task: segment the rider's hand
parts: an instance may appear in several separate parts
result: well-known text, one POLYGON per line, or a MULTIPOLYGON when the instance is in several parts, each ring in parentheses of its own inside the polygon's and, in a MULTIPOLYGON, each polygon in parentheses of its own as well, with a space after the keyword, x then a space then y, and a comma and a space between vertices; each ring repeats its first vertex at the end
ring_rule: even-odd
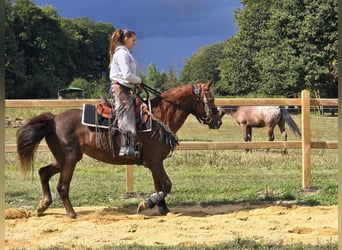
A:
POLYGON ((135 83, 135 87, 140 91, 144 90, 143 89, 141 83, 137 83, 136 85, 135 83))

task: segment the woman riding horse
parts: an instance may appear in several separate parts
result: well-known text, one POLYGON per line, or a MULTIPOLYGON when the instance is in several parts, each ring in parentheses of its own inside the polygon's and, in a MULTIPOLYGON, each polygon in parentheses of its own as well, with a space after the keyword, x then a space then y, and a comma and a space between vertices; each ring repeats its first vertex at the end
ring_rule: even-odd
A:
POLYGON ((77 218, 69 197, 70 184, 77 162, 81 160, 84 154, 103 162, 116 165, 139 164, 143 165, 151 171, 154 183, 155 194, 139 205, 138 211, 157 206, 160 214, 167 214, 169 210, 166 205, 165 196, 171 192, 172 184, 163 166, 163 161, 176 146, 174 136, 184 123, 189 114, 193 115, 202 123, 217 129, 221 126, 221 119, 210 90, 212 83, 205 83, 189 84, 170 89, 151 99, 151 112, 154 118, 151 132, 137 132, 137 140, 142 146, 139 158, 129 159, 119 155, 121 143, 116 133, 109 138, 107 129, 89 127, 82 124, 82 109, 70 109, 60 114, 44 113, 29 120, 17 130, 17 152, 20 160, 22 173, 26 174, 30 168, 33 169, 34 154, 40 141, 44 138, 55 159, 53 162, 39 169, 39 173, 43 194, 38 206, 37 214, 42 215, 52 202, 49 180, 54 174, 60 174, 57 186, 58 191, 68 215, 72 218, 77 218))

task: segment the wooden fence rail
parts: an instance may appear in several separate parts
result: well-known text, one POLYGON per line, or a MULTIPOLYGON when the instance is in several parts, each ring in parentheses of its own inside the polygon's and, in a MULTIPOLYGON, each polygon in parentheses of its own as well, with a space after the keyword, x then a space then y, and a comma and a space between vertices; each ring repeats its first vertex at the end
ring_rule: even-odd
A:
MULTIPOLYGON (((338 145, 337 141, 311 141, 310 128, 310 107, 315 106, 338 106, 338 99, 311 99, 309 90, 303 90, 301 94, 301 98, 235 98, 231 99, 221 98, 216 98, 215 102, 217 106, 232 106, 255 105, 293 106, 301 106, 302 137, 301 141, 271 142, 186 142, 182 142, 177 146, 176 150, 228 150, 251 149, 302 149, 302 188, 311 188, 311 149, 337 149, 338 145)), ((83 103, 96 104, 101 99, 59 100, 33 100, 27 99, 25 100, 5 100, 5 108, 20 108, 63 107, 69 108, 74 107, 82 107, 83 103)), ((134 192, 133 165, 127 165, 126 170, 126 192, 134 192)), ((5 147, 5 152, 10 153, 16 152, 16 144, 7 144, 5 147)), ((40 144, 37 151, 49 151, 48 147, 44 144, 40 144)))

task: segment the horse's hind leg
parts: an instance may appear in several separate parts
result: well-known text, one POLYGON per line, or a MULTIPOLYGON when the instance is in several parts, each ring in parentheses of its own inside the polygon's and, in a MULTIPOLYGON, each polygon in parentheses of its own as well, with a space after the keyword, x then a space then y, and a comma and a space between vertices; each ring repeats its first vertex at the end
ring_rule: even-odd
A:
MULTIPOLYGON (((278 126, 280 130, 283 140, 283 141, 287 141, 287 133, 285 127, 285 121, 283 118, 278 124, 278 126)), ((286 147, 283 151, 283 154, 287 154, 287 150, 286 147)))
POLYGON ((52 201, 51 193, 49 183, 50 178, 54 175, 60 171, 60 170, 56 163, 45 166, 45 167, 39 169, 39 174, 43 192, 43 195, 39 203, 37 210, 37 216, 41 216, 47 208, 51 205, 52 201))
POLYGON ((67 213, 70 218, 74 218, 78 217, 74 210, 69 197, 69 192, 70 184, 73 174, 73 173, 76 163, 68 165, 64 165, 63 169, 61 169, 60 177, 57 185, 57 189, 61 198, 67 213))

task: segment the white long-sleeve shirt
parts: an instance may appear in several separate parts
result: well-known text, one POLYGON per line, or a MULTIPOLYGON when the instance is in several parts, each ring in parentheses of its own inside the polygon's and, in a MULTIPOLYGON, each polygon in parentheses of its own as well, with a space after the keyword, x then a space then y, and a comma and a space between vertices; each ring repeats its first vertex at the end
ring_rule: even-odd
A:
POLYGON ((141 79, 140 77, 136 75, 136 67, 137 69, 136 61, 130 52, 125 46, 121 45, 116 48, 113 57, 111 64, 109 76, 112 82, 113 81, 117 81, 121 84, 130 88, 133 88, 135 84, 137 84, 141 83, 141 79))

